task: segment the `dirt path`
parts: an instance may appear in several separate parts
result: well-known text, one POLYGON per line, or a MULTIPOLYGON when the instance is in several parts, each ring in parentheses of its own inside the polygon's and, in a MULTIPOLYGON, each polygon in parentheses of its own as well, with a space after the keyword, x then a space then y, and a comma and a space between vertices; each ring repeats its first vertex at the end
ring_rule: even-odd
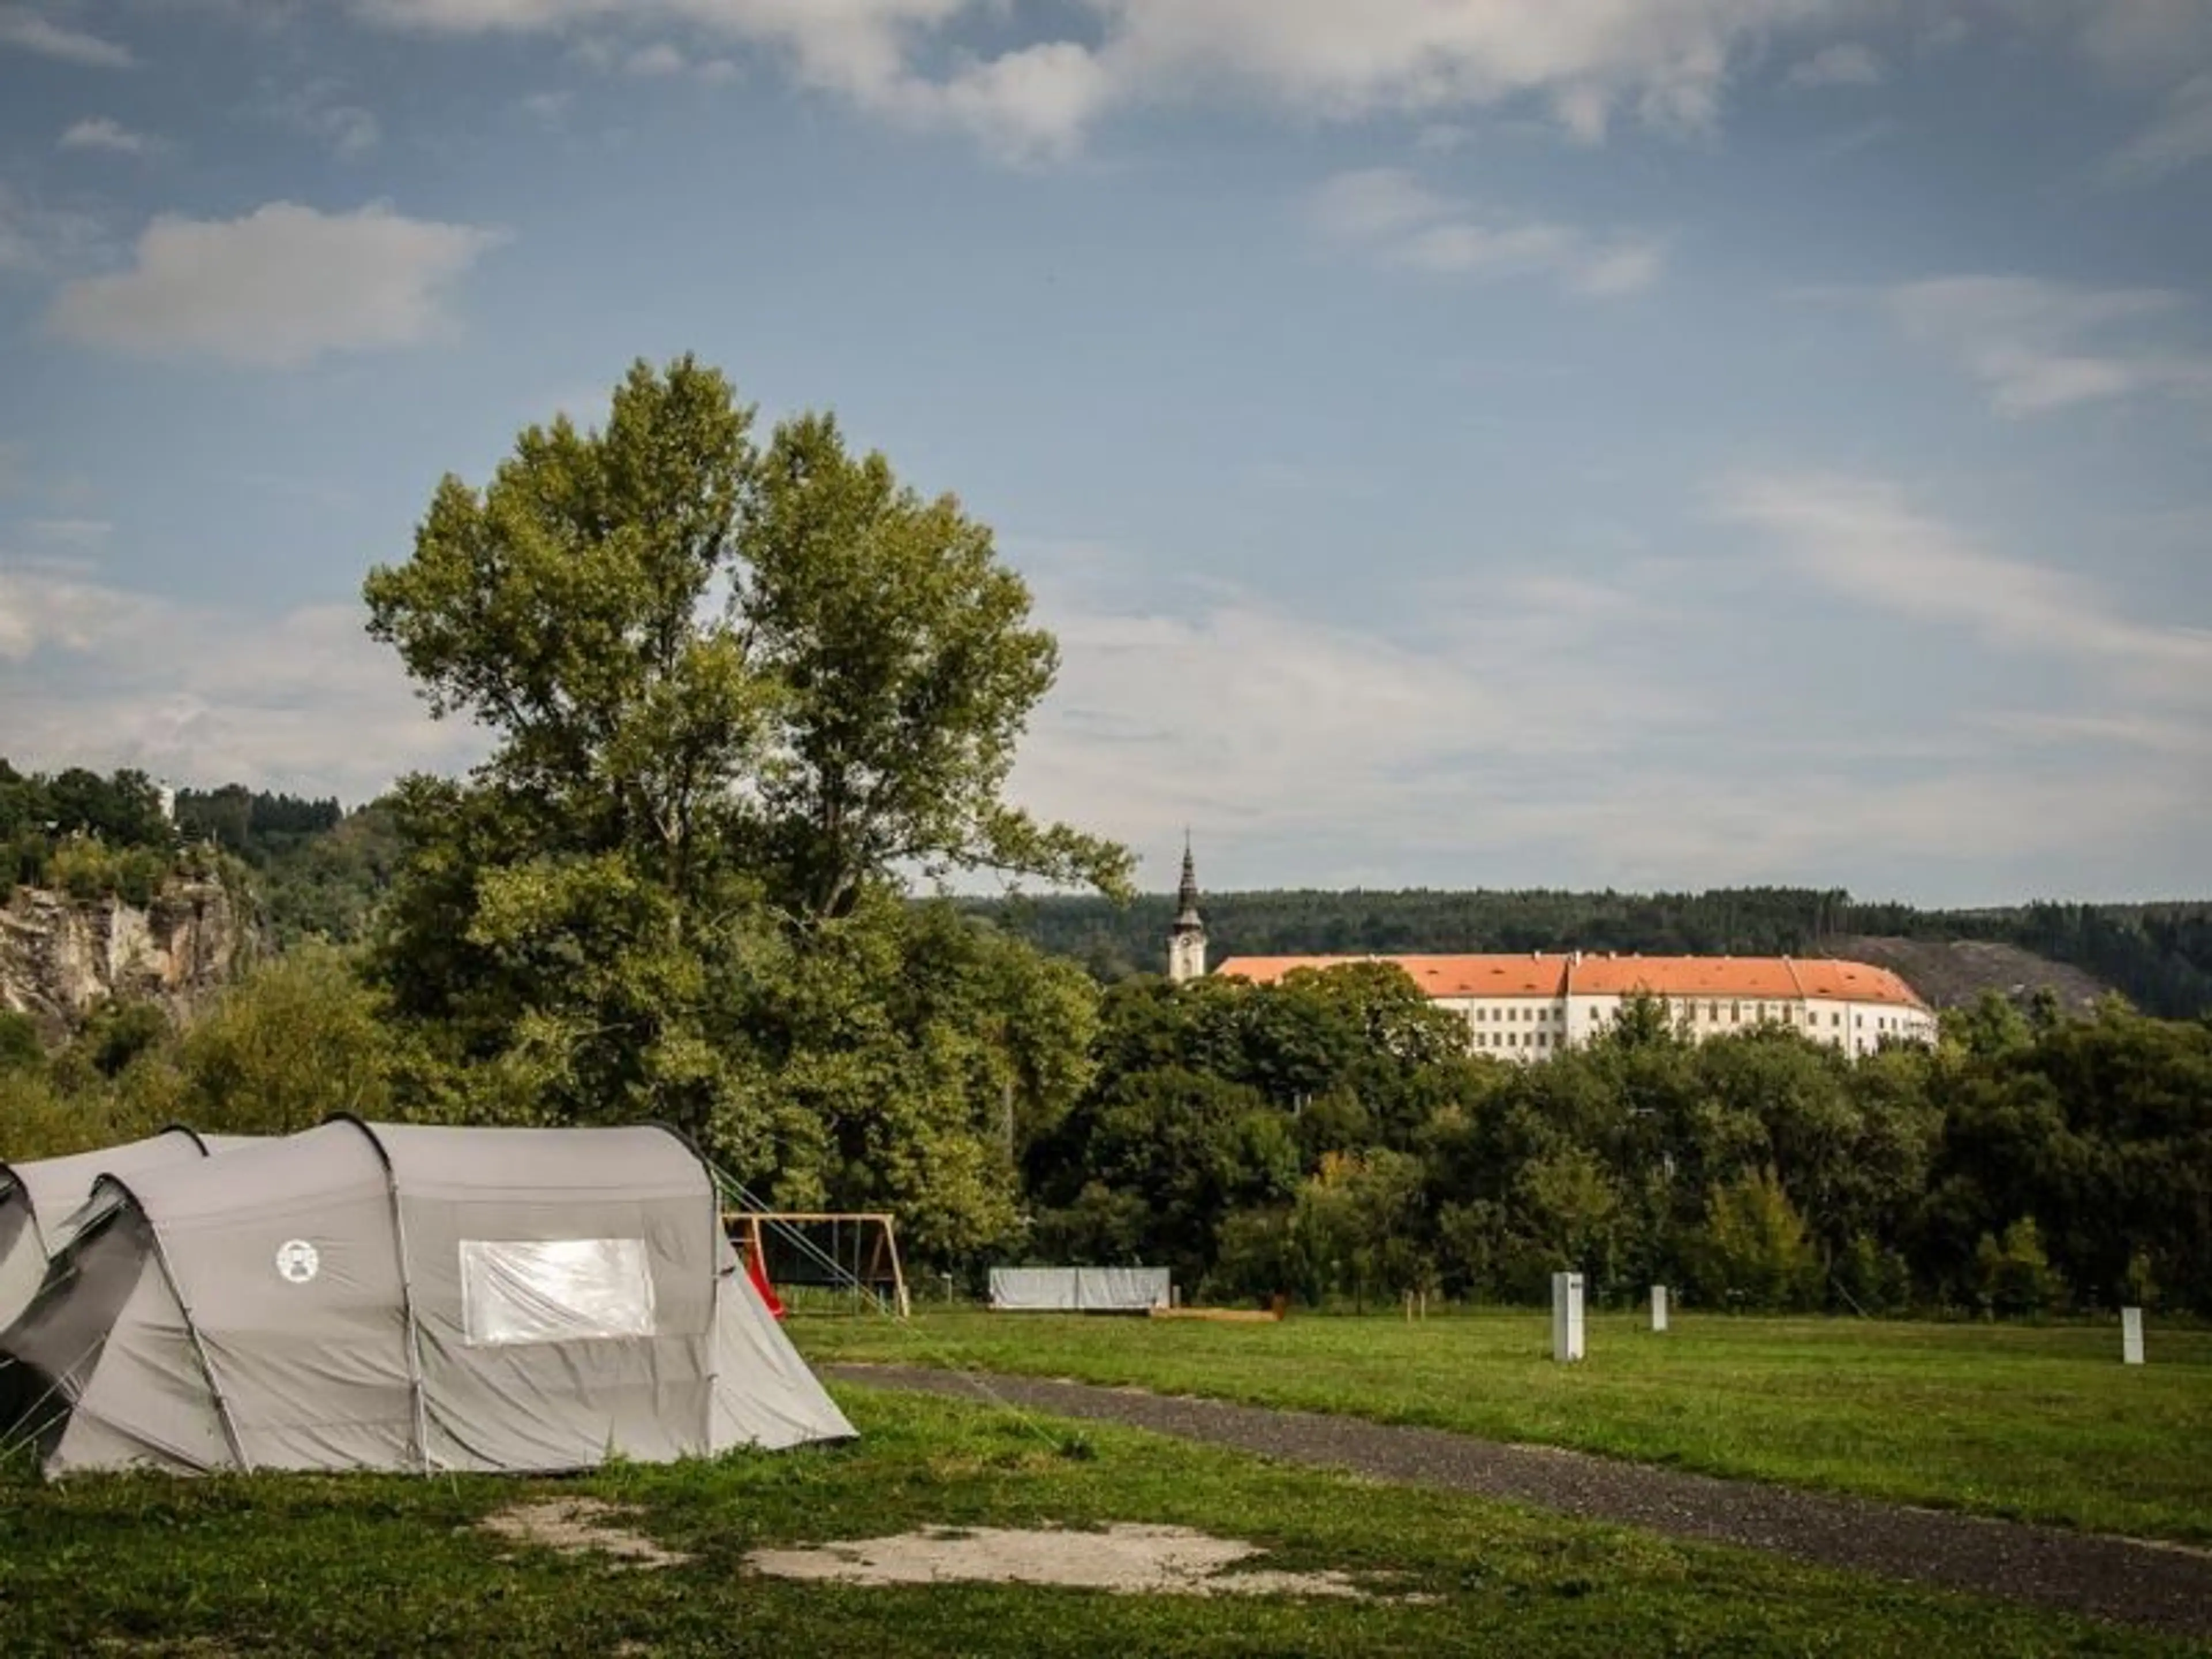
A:
POLYGON ((1766 1550, 1822 1565, 1875 1573, 2199 1637, 2212 1637, 2212 1553, 2177 1547, 1993 1520, 1683 1473, 1577 1452, 1491 1443, 1459 1433, 1200 1399, 996 1374, 986 1377, 917 1367, 848 1364, 826 1367, 832 1376, 859 1383, 977 1400, 998 1400, 1066 1416, 1100 1419, 1292 1462, 1347 1470, 1373 1478, 1461 1491, 1677 1536, 1766 1550))

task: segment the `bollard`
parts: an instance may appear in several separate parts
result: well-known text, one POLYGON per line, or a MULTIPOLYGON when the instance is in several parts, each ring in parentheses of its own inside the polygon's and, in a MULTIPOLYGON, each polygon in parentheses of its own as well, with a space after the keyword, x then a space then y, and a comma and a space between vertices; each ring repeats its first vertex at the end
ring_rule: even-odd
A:
POLYGON ((1584 1354, 1583 1277, 1577 1273, 1558 1273, 1553 1276, 1553 1356, 1557 1361, 1580 1361, 1584 1354))
POLYGON ((1668 1328, 1668 1288, 1663 1285, 1654 1285, 1650 1290, 1650 1328, 1656 1333, 1665 1333, 1668 1328))
POLYGON ((2142 1317, 2142 1310, 2139 1307, 2124 1307, 2121 1311, 2123 1341, 2123 1360, 2124 1364, 2139 1365, 2145 1364, 2142 1317))

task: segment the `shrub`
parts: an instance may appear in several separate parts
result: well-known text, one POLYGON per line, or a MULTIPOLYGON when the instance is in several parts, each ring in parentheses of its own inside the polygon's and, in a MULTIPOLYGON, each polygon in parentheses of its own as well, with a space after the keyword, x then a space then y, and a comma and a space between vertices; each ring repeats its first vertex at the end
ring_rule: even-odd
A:
POLYGON ((168 1018, 158 1006, 144 1002, 111 1002, 101 1005, 87 1022, 75 1044, 82 1057, 103 1078, 113 1079, 141 1057, 155 1048, 172 1032, 168 1018))
POLYGON ((0 1073, 13 1071, 40 1072, 44 1069, 45 1055, 37 1025, 28 1016, 10 1011, 0 1010, 0 1073))
POLYGON ((1903 1255, 1895 1249, 1884 1247, 1870 1234, 1863 1231, 1855 1234, 1834 1261, 1833 1273, 1836 1287, 1846 1308, 1871 1316, 1904 1311, 1911 1298, 1911 1283, 1909 1266, 1903 1255))
POLYGON ((283 1133, 309 1127, 341 1111, 371 1116, 388 1110, 394 1054, 375 996, 356 979, 343 954, 331 947, 308 945, 264 965, 226 991, 216 1006, 186 1033, 180 1048, 187 1119, 197 1127, 234 1133, 283 1133))
POLYGON ((0 1157, 16 1161, 60 1156, 118 1144, 151 1133, 173 1119, 160 1098, 162 1079, 173 1076, 164 1066, 147 1065, 134 1068, 118 1085, 70 1090, 51 1077, 27 1071, 0 1071, 0 1157))
POLYGON ((1985 1233, 1980 1237, 1976 1257, 1977 1286, 1984 1310, 1999 1315, 2015 1316, 2038 1314, 2058 1304, 2064 1294, 2063 1280, 2051 1266, 2033 1218, 2021 1218, 2007 1227, 2000 1241, 1985 1233))
POLYGON ((1218 1256, 1200 1289, 1207 1299, 1226 1302, 1265 1298, 1279 1291, 1294 1293, 1312 1301, 1318 1293, 1298 1248, 1292 1212, 1285 1206, 1234 1211, 1224 1218, 1218 1231, 1218 1256))
POLYGON ((1760 1310, 1795 1310, 1808 1307, 1816 1300, 1823 1280, 1820 1265, 1808 1239, 1803 1220, 1788 1198, 1774 1170, 1770 1167, 1714 1188, 1708 1194, 1705 1223, 1693 1253, 1697 1288, 1713 1304, 1760 1310))

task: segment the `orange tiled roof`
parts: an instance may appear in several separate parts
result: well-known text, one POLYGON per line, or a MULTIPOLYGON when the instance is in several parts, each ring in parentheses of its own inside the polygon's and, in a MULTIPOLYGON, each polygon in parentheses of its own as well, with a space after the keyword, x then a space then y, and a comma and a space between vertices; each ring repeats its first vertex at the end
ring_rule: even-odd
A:
POLYGON ((1589 956, 1574 969, 1573 988, 1577 993, 1624 995, 1640 991, 1655 995, 1796 1000, 1801 994, 1790 961, 1779 957, 1589 956))
POLYGON ((1794 963, 1808 997, 1899 1003, 1923 1008, 1927 1005, 1905 980, 1893 970, 1861 963, 1836 959, 1816 959, 1794 963))
POLYGON ((1927 1005, 1901 977, 1889 970, 1859 963, 1827 959, 1676 956, 1526 954, 1241 957, 1224 959, 1213 972, 1269 984, 1299 969, 1322 969, 1364 961, 1391 962, 1403 968, 1431 997, 1531 996, 1556 997, 1565 994, 1617 995, 1642 992, 1662 996, 1748 998, 1770 1000, 1836 999, 1923 1007, 1927 1005))
POLYGON ((1324 969, 1365 961, 1389 962, 1403 968, 1431 998, 1492 995, 1558 996, 1563 993, 1568 958, 1560 955, 1512 955, 1455 956, 1434 955, 1251 957, 1227 958, 1213 970, 1216 974, 1244 977, 1260 983, 1272 983, 1298 969, 1324 969))

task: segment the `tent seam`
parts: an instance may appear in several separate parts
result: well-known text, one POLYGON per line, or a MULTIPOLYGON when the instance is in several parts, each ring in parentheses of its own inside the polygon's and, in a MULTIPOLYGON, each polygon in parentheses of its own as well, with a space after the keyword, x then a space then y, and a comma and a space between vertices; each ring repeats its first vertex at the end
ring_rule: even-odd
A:
POLYGON ((394 1245, 398 1267, 411 1407, 410 1417, 420 1474, 431 1473, 427 1419, 427 1401, 421 1350, 421 1325, 416 1315, 404 1222, 395 1169, 388 1151, 370 1124, 350 1113, 338 1113, 331 1121, 349 1123, 366 1137, 384 1170, 394 1231, 394 1245))

